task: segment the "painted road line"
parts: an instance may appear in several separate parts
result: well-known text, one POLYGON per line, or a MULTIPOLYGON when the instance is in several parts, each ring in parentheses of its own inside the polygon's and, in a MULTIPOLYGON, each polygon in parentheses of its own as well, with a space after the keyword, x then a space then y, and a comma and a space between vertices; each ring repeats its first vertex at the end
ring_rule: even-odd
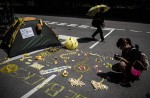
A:
POLYGON ((104 28, 101 29, 104 30, 109 30, 109 31, 115 28, 108 28, 104 27, 104 28))
POLYGON ((42 22, 49 23, 49 21, 48 21, 44 21, 42 22))
MULTIPOLYGON (((9 62, 24 57, 24 54, 20 55, 10 58, 7 60, 2 62, 2 63, 0 63, 0 65, 4 64, 9 62)), ((37 50, 29 53, 28 53, 30 55, 38 52, 40 52, 46 49, 37 50)), ((46 48, 47 49, 47 48, 46 48)))
POLYGON ((47 23, 50 24, 58 24, 58 22, 49 22, 51 23, 47 23))
POLYGON ((91 26, 85 25, 80 25, 82 26, 77 26, 81 28, 87 28, 91 26))
POLYGON ((120 30, 124 31, 126 29, 114 29, 116 30, 120 30))
MULTIPOLYGON (((89 48, 91 49, 95 47, 101 40, 101 39, 95 43, 90 47, 89 48)), ((104 38, 105 38, 112 33, 115 29, 112 29, 109 33, 104 36, 104 38)))
POLYGON ((20 98, 27 98, 33 94, 41 88, 50 81, 58 75, 54 74, 52 75, 41 83, 41 84, 38 85, 27 93, 20 98))
POLYGON ((62 26, 67 25, 67 23, 60 23, 56 25, 61 25, 62 26))
POLYGON ((95 27, 89 27, 92 29, 98 29, 95 27))
POLYGON ((70 24, 68 25, 67 26, 75 27, 79 25, 77 24, 70 24))
POLYGON ((61 39, 65 40, 71 37, 77 39, 79 39, 79 37, 70 36, 64 35, 58 35, 58 38, 61 39))
POLYGON ((129 31, 134 32, 139 32, 141 31, 131 30, 129 31))
POLYGON ((146 33, 150 33, 150 32, 146 32, 146 33))
MULTIPOLYGON (((111 30, 115 28, 108 28, 104 27, 106 28, 102 28, 102 30, 111 30)), ((92 29, 98 29, 95 27, 89 27, 92 29)))

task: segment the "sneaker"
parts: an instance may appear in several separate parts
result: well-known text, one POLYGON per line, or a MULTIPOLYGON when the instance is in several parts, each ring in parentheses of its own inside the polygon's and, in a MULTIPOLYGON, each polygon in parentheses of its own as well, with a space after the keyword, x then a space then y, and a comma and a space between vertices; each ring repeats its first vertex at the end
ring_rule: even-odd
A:
POLYGON ((100 42, 104 42, 104 38, 103 40, 102 38, 100 42))
POLYGON ((98 40, 93 37, 95 36, 92 36, 92 39, 96 41, 98 40))

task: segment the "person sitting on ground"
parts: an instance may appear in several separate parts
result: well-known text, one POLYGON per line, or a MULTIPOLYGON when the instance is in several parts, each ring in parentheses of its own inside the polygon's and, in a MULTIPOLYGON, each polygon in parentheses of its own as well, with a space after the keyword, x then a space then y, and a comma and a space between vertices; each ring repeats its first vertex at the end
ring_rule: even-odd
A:
POLYGON ((133 47, 131 40, 128 38, 119 38, 116 44, 119 49, 121 49, 122 53, 121 56, 116 55, 114 58, 119 61, 118 66, 119 69, 122 73, 123 74, 122 79, 120 83, 122 86, 129 85, 131 85, 130 82, 131 77, 129 76, 133 76, 131 74, 131 67, 134 61, 138 59, 139 59, 140 55, 139 57, 140 54, 138 53, 138 49, 133 49, 134 45, 133 47))

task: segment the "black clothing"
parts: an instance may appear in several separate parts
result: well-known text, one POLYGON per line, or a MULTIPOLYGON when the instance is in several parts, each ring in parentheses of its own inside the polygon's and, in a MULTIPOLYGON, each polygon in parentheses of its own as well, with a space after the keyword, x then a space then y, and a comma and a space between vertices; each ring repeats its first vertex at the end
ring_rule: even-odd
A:
POLYGON ((140 60, 140 53, 136 48, 132 47, 128 49, 127 49, 124 51, 122 51, 122 57, 129 61, 131 65, 134 61, 139 60, 140 60))
POLYGON ((103 27, 104 22, 104 18, 103 13, 99 12, 100 13, 96 13, 96 14, 93 18, 93 22, 97 25, 95 27, 103 26, 101 27, 103 27))
POLYGON ((99 13, 101 12, 97 13, 96 14, 93 19, 92 24, 92 26, 96 27, 97 29, 92 35, 93 39, 98 33, 100 33, 100 37, 102 41, 104 40, 103 31, 102 32, 102 27, 104 27, 104 20, 103 13, 99 13))
POLYGON ((100 26, 98 28, 97 26, 97 30, 92 34, 93 39, 99 32, 100 34, 101 39, 103 42, 104 38, 102 28, 100 26))

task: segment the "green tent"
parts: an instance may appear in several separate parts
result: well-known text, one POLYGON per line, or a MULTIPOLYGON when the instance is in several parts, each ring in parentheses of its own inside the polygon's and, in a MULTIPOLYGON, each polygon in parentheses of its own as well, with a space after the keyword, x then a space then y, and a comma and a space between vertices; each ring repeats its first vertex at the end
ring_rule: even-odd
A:
POLYGON ((61 45, 60 41, 59 41, 57 36, 53 30, 48 27, 41 19, 37 19, 28 21, 23 21, 23 19, 21 18, 19 18, 14 21, 14 22, 6 31, 4 35, 4 37, 3 44, 8 47, 6 48, 5 49, 8 55, 8 57, 12 57, 26 53, 28 53, 32 51, 41 49, 50 47, 54 47, 61 46, 61 45), (40 30, 37 29, 37 24, 38 24, 42 21, 42 29, 40 30))

